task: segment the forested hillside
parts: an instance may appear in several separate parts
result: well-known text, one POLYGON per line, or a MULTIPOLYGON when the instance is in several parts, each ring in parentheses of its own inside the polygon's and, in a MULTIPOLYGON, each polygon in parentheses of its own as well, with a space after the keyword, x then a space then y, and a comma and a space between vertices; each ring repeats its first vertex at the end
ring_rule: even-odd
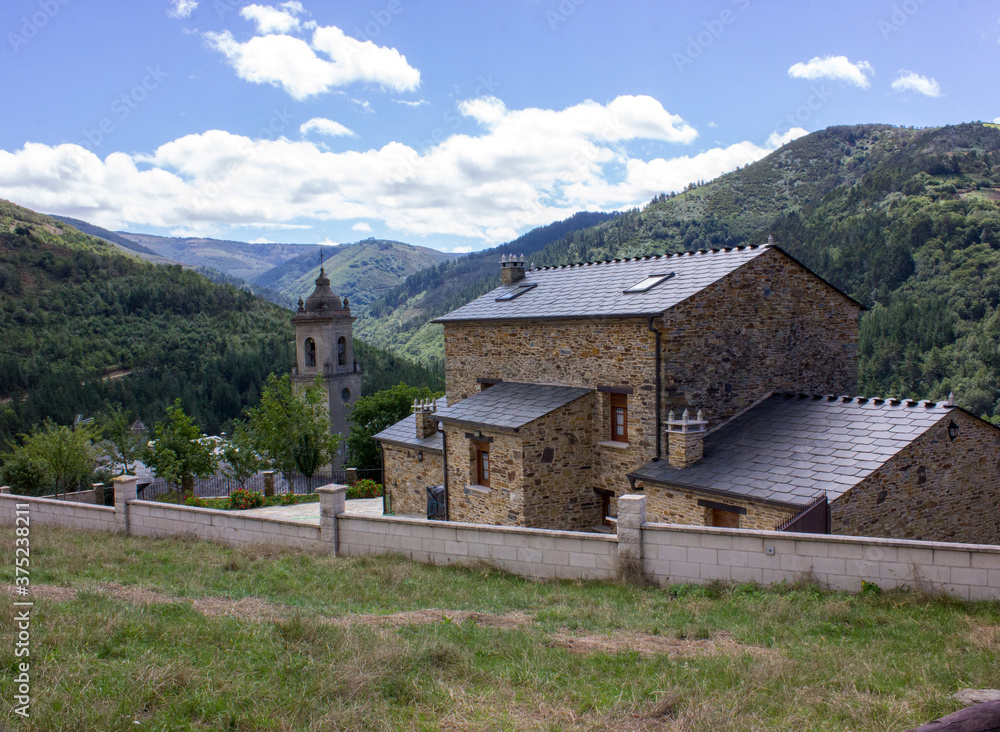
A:
MULTIPOLYGON (((218 432, 245 407, 256 403, 261 384, 269 373, 287 371, 293 359, 291 313, 235 287, 215 284, 195 272, 176 266, 156 266, 126 255, 110 244, 81 233, 63 223, 0 200, 0 390, 0 445, 47 417, 68 424, 78 412, 89 416, 109 402, 121 404, 150 424, 162 418, 166 406, 179 396, 185 410, 208 432, 218 432)), ((403 381, 440 390, 441 378, 398 357, 356 342, 356 351, 365 368, 362 386, 365 394, 403 381)))
MULTIPOLYGON (((764 242, 771 233, 779 245, 869 308, 862 318, 859 340, 860 391, 865 394, 941 398, 953 391, 959 403, 980 415, 1000 416, 1000 125, 972 123, 920 130, 879 125, 833 127, 795 140, 762 160, 676 195, 660 195, 641 210, 629 211, 588 229, 579 227, 538 249, 529 257, 539 266, 764 242)), ((497 286, 499 251, 520 252, 516 244, 482 254, 482 270, 455 276, 462 263, 421 271, 370 306, 358 327, 368 339, 430 362, 442 353, 441 330, 426 321, 497 286)))

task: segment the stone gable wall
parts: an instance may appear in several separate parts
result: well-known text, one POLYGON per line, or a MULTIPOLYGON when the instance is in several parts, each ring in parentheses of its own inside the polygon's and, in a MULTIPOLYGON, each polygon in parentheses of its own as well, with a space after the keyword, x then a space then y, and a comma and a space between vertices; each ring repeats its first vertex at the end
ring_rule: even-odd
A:
POLYGON ((740 528, 774 531, 777 525, 799 512, 802 508, 788 508, 771 504, 743 499, 733 496, 699 492, 686 487, 672 486, 664 486, 637 480, 636 486, 644 488, 644 493, 647 497, 647 520, 651 523, 668 523, 706 526, 711 524, 711 511, 697 504, 699 499, 746 509, 747 513, 740 516, 740 528))
POLYGON ((870 476, 831 504, 832 533, 930 541, 1000 544, 1000 431, 958 410, 953 410, 919 438, 870 476), (959 434, 953 442, 948 435, 948 426, 953 419, 959 427, 959 434))
POLYGON ((703 409, 710 429, 756 402, 767 393, 785 391, 812 394, 856 394, 857 385, 857 339, 859 308, 778 250, 772 249, 668 311, 664 317, 664 410, 703 409))
POLYGON ((522 429, 524 526, 568 530, 591 530, 601 523, 601 499, 594 491, 595 458, 593 413, 596 394, 592 393, 578 399, 522 429), (544 462, 547 449, 551 451, 551 462, 544 462))
POLYGON ((426 488, 443 483, 443 455, 423 449, 423 461, 418 460, 417 449, 383 443, 384 466, 386 489, 390 495, 392 511, 396 515, 426 516, 427 506, 427 497, 426 488))

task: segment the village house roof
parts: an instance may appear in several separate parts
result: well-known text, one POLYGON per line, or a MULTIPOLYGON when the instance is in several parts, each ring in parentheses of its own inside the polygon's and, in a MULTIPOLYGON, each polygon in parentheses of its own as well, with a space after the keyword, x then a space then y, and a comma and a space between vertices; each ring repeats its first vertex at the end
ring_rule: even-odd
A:
MULTIPOLYGON (((440 431, 426 438, 417 438, 416 433, 416 422, 415 415, 411 414, 382 431, 374 435, 374 439, 383 442, 408 447, 419 450, 426 450, 434 452, 443 452, 443 441, 440 431)), ((447 406, 447 399, 443 397, 437 400, 438 407, 447 406)))
POLYGON ((440 422, 508 431, 514 431, 593 391, 588 388, 503 381, 437 412, 440 422))
POLYGON ((439 323, 504 319, 648 316, 661 314, 771 249, 782 250, 774 245, 750 245, 726 249, 672 254, 639 258, 531 269, 518 281, 500 287, 433 321, 439 323))
POLYGON ((686 469, 671 468, 666 459, 648 463, 631 474, 628 478, 803 507, 825 492, 829 500, 836 499, 870 475, 956 408, 951 403, 775 394, 705 436, 703 459, 686 469))

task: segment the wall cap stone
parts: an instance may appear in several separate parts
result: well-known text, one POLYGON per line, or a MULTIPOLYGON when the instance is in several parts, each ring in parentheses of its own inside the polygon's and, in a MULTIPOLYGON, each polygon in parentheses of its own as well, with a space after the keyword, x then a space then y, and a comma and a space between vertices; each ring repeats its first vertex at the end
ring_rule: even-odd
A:
POLYGON ((870 537, 860 536, 771 531, 755 529, 737 529, 680 524, 660 523, 644 523, 642 529, 675 532, 718 534, 745 537, 762 537, 798 541, 809 541, 844 544, 856 544, 944 551, 962 551, 1000 554, 1000 545, 970 544, 870 537))
MULTIPOLYGON (((214 516, 221 516, 237 518, 246 520, 277 524, 288 526, 303 526, 319 530, 319 523, 281 519, 255 515, 251 516, 243 515, 246 511, 236 510, 227 510, 197 507, 143 500, 133 500, 128 502, 128 506, 141 506, 175 510, 183 512, 199 513, 214 516)), ((87 505, 83 504, 71 503, 70 505, 87 505)))
POLYGON ((396 516, 365 516, 347 513, 342 513, 337 516, 338 520, 360 521, 390 523, 453 529, 486 531, 499 533, 518 534, 559 538, 590 539, 612 543, 617 543, 617 536, 612 534, 507 526, 421 519, 396 516))
POLYGON ((346 493, 348 485, 332 484, 327 485, 316 488, 314 492, 320 494, 329 494, 346 493))
POLYGON ((111 513, 115 513, 115 507, 101 506, 73 501, 66 501, 55 499, 46 498, 3 493, 5 494, 0 494, 0 499, 18 502, 40 503, 45 505, 49 504, 79 508, 83 510, 96 511, 111 513))

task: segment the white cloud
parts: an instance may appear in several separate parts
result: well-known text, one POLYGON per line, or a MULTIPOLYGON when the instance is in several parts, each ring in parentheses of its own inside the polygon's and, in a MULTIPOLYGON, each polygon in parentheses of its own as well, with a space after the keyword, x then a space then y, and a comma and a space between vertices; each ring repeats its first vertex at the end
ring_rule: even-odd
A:
POLYGON ((260 238, 253 239, 248 242, 252 244, 270 244, 275 242, 265 237, 258 237, 260 238))
POLYGON ((829 56, 815 57, 806 63, 800 62, 792 65, 788 70, 788 75, 793 78, 799 78, 811 80, 822 79, 830 79, 842 81, 855 85, 861 88, 868 88, 870 84, 869 75, 874 75, 874 68, 868 61, 861 61, 854 63, 850 62, 846 56, 829 56))
POLYGON ((622 96, 604 105, 589 101, 563 109, 509 109, 496 97, 465 101, 458 111, 482 126, 478 134, 454 134, 421 151, 395 141, 376 149, 332 152, 309 140, 252 139, 216 129, 180 137, 147 154, 112 153, 103 160, 81 146, 29 144, 14 152, 0 150, 0 196, 31 208, 77 217, 108 228, 181 227, 222 234, 231 227, 320 225, 323 221, 366 222, 409 236, 450 235, 485 244, 509 240, 533 226, 547 224, 581 210, 618 210, 640 204, 659 192, 679 190, 692 181, 708 179, 763 157, 800 129, 758 145, 748 141, 673 158, 639 159, 629 152, 632 143, 653 140, 684 144, 698 136, 694 128, 649 97, 622 96))
POLYGON ((892 83, 891 88, 895 91, 914 91, 929 97, 938 97, 942 96, 940 85, 935 79, 926 77, 911 71, 900 69, 897 77, 892 83))
POLYGON ((450 253, 454 253, 459 254, 468 253, 473 251, 473 246, 458 246, 447 250, 450 253))
POLYGON ((393 48, 378 46, 371 41, 360 41, 347 35, 338 27, 303 23, 311 29, 311 37, 307 40, 288 34, 299 27, 298 15, 305 11, 299 2, 287 2, 277 7, 250 4, 241 11, 244 17, 256 23, 260 34, 245 42, 238 42, 230 31, 208 32, 203 35, 210 47, 222 53, 241 79, 253 83, 274 85, 282 88, 295 99, 300 100, 355 83, 372 83, 396 91, 413 91, 420 85, 420 72, 408 64, 405 57, 393 48))
POLYGON ((168 10, 168 15, 175 18, 189 18, 198 5, 198 0, 170 0, 168 10))
POLYGON ((778 148, 804 135, 808 134, 808 131, 799 127, 795 127, 781 134, 776 131, 769 136, 766 145, 772 148, 778 148))
POLYGON ((993 123, 996 124, 1000 124, 1000 117, 997 117, 993 119, 993 123))
POLYGON ((334 241, 328 238, 327 238, 317 243, 320 246, 340 246, 340 242, 334 241))
POLYGON ((713 129, 718 127, 717 123, 713 122, 715 121, 711 121, 706 125, 710 128, 714 128, 713 129))
POLYGON ((352 226, 352 230, 360 232, 371 233, 373 230, 371 226, 366 222, 358 222, 352 226))
POLYGON ((413 101, 414 100, 393 99, 392 101, 399 104, 408 106, 413 107, 419 107, 430 103, 426 99, 421 99, 413 101))
POLYGON ((356 133, 345 126, 335 121, 324 118, 317 117, 309 120, 300 126, 300 133, 305 134, 315 131, 322 135, 334 136, 357 137, 356 133))
POLYGON ((255 23, 258 32, 262 34, 277 33, 287 33, 299 28, 300 23, 296 15, 303 10, 301 4, 291 5, 287 3, 281 9, 263 5, 253 4, 243 7, 240 12, 242 17, 255 23))

